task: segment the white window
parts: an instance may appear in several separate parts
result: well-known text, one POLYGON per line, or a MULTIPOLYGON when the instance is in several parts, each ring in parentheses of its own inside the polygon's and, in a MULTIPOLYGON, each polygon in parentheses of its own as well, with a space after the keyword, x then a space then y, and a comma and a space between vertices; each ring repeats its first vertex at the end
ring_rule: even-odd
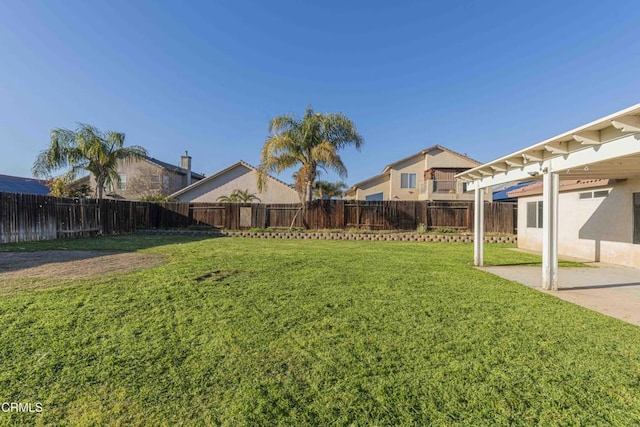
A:
POLYGON ((416 174, 414 173, 401 173, 401 188, 416 188, 416 174))
POLYGON ((160 187, 160 175, 158 174, 152 174, 150 177, 150 188, 153 189, 159 189, 160 187))
POLYGON ((126 190, 127 176, 126 174, 118 174, 118 178, 117 189, 120 190, 126 190))
POLYGON ((543 228, 543 204, 542 200, 537 202, 527 202, 527 228, 543 228))
POLYGON ((591 192, 582 192, 584 193, 579 193, 579 199, 591 199, 593 197, 593 193, 591 192))
POLYGON ((579 199, 580 199, 603 198, 608 196, 609 194, 609 190, 600 190, 592 192, 587 192, 579 193, 579 199))

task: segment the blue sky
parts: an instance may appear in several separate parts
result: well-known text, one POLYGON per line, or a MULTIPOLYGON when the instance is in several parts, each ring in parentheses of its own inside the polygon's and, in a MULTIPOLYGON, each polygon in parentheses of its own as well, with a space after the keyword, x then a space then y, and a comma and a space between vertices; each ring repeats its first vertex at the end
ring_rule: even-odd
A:
MULTIPOLYGON (((342 112, 352 118, 366 141, 361 153, 349 148, 341 153, 349 171, 349 185, 381 172, 386 164, 438 143, 485 162, 640 101, 640 8, 635 1, 437 1, 241 1, 57 1, 3 0, 0 10, 0 174, 28 176, 37 153, 47 147, 49 130, 57 127, 74 128, 78 121, 126 133, 126 143, 145 146, 153 157, 176 164, 185 149, 193 156, 193 170, 210 174, 241 159, 257 166, 270 118, 286 113, 302 114, 307 104, 322 112, 342 112)), ((292 170, 280 176, 289 182, 292 170)))

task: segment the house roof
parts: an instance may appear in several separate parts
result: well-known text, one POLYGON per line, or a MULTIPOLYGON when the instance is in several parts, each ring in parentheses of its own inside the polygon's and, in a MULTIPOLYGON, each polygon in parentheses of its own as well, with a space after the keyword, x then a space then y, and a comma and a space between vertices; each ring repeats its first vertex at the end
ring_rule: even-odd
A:
MULTIPOLYGON (((182 168, 182 167, 165 162, 159 160, 152 157, 145 157, 145 160, 160 167, 182 175, 187 175, 187 169, 182 168)), ((192 171, 191 174, 192 178, 200 180, 204 179, 204 175, 196 173, 192 171)))
POLYGON ((6 192, 41 195, 47 195, 50 193, 50 189, 46 186, 45 181, 33 178, 28 178, 5 175, 0 175, 0 192, 6 192))
POLYGON ((496 186, 493 188, 493 192, 492 199, 494 202, 509 199, 510 199, 514 196, 509 196, 509 193, 517 189, 531 185, 531 182, 525 182, 509 183, 496 186))
MULTIPOLYGON (((608 186, 617 182, 615 179, 582 179, 580 180, 569 180, 561 181, 559 189, 560 192, 575 190, 579 190, 598 187, 608 186)), ((543 192, 543 183, 538 181, 534 183, 528 183, 528 185, 519 187, 519 188, 508 191, 508 196, 513 198, 537 195, 541 195, 543 192)))
POLYGON ((389 164, 383 169, 383 173, 387 171, 397 165, 407 161, 418 156, 427 154, 429 152, 437 149, 448 152, 455 155, 477 164, 479 165, 482 164, 478 161, 469 157, 469 156, 457 152, 441 145, 436 144, 430 147, 424 149, 419 152, 389 164))
MULTIPOLYGON (((227 167, 182 189, 172 194, 171 197, 176 197, 181 195, 193 189, 205 184, 210 181, 215 179, 223 175, 233 169, 239 167, 237 166, 242 166, 257 172, 259 170, 257 168, 242 160, 241 160, 227 167)), ((290 185, 279 179, 267 174, 268 177, 277 182, 290 188, 292 188, 290 185)))
POLYGON ((357 188, 366 184, 377 181, 389 176, 390 172, 390 170, 387 171, 382 173, 383 174, 376 175, 372 177, 352 185, 349 189, 345 191, 345 194, 353 192, 357 188))

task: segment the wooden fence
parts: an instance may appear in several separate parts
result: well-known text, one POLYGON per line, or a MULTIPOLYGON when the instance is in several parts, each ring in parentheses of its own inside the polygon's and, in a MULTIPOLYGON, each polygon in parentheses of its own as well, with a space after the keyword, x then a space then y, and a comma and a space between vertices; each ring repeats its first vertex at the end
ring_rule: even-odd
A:
MULTIPOLYGON (((306 211, 298 204, 174 203, 162 203, 88 199, 73 199, 9 193, 0 193, 0 243, 68 238, 100 234, 104 235, 130 233, 138 229, 161 228, 182 228, 196 226, 204 226, 230 229, 273 228, 345 229, 354 228, 377 230, 414 230, 421 224, 430 229, 445 228, 471 232, 473 225, 473 202, 350 201, 338 200, 318 200, 307 204, 306 211)), ((485 203, 485 232, 516 233, 517 221, 516 205, 511 203, 485 203)))

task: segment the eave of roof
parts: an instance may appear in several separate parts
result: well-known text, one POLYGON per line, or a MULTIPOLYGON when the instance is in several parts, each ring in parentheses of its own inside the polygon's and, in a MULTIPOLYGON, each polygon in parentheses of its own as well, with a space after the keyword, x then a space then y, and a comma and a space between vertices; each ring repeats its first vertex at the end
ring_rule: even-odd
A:
MULTIPOLYGON (((618 180, 610 179, 591 179, 589 180, 573 180, 561 181, 560 184, 559 191, 562 192, 607 186, 611 185, 619 181, 618 180)), ((527 186, 507 192, 508 196, 513 198, 540 195, 543 193, 543 186, 542 182, 536 182, 527 186)))
POLYGON ((359 188, 366 184, 380 180, 389 176, 390 175, 390 171, 386 171, 381 174, 377 175, 374 176, 367 179, 354 184, 347 190, 344 192, 346 193, 354 191, 358 188, 359 188))
POLYGON ((419 152, 389 164, 383 169, 383 173, 397 165, 405 162, 421 155, 424 155, 436 149, 442 150, 458 156, 479 165, 480 162, 464 154, 462 154, 448 148, 438 144, 429 147, 424 149, 419 152))
MULTIPOLYGON (((218 177, 239 166, 243 166, 251 170, 258 171, 258 169, 250 164, 241 160, 221 170, 186 187, 170 195, 170 197, 177 197, 214 179, 218 177)), ((268 177, 277 182, 290 188, 292 188, 292 186, 279 179, 267 174, 267 178, 268 177)))

